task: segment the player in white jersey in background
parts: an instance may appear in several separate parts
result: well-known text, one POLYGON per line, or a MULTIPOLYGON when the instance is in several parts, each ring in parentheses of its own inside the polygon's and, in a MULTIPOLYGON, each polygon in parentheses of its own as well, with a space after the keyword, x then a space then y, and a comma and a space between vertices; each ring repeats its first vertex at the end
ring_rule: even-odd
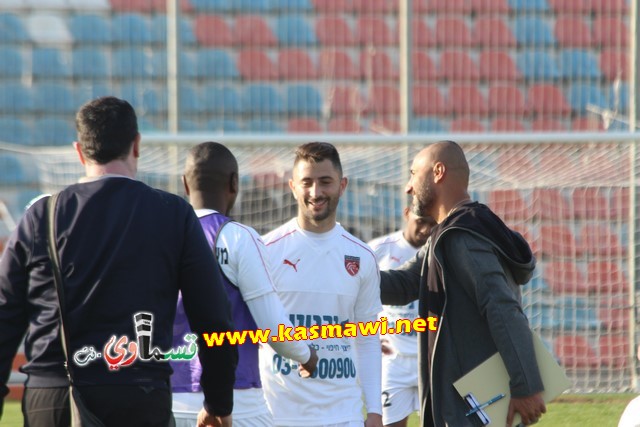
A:
MULTIPOLYGON (((381 337, 383 355, 382 360, 382 400, 383 420, 384 426, 395 427, 406 427, 408 418, 412 412, 419 411, 420 405, 418 389, 418 347, 416 331, 401 334, 388 334, 381 337)), ((404 229, 371 240, 369 244, 374 251, 381 270, 394 269, 415 256, 417 252, 426 242, 436 222, 430 217, 421 217, 411 212, 410 207, 405 207, 404 212, 405 225, 404 229)), ((389 328, 395 328, 395 320, 400 319, 414 319, 418 317, 418 311, 417 300, 403 306, 383 305, 383 310, 379 316, 387 318, 389 328)))
MULTIPOLYGON (((228 216, 238 195, 238 165, 234 155, 224 145, 214 142, 205 142, 192 148, 187 157, 183 182, 190 202, 199 218, 206 236, 215 253, 224 276, 223 280, 231 305, 232 315, 236 330, 277 329, 279 324, 292 326, 275 291, 270 274, 263 241, 254 229, 231 220, 228 216)), ((258 361, 258 346, 248 341, 238 347, 239 357, 234 388, 233 427, 265 427, 274 425, 266 403, 261 386, 258 361)), ((197 383, 199 366, 195 358, 190 364, 184 362, 172 364, 175 373, 172 378, 173 394, 173 407, 178 427, 195 425, 194 416, 202 405, 203 396, 197 383)), ((294 359, 306 369, 305 376, 313 372, 318 359, 315 350, 310 349, 306 341, 270 343, 277 352, 285 357, 294 359)), ((182 319, 179 310, 176 316, 176 325, 174 329, 174 340, 181 341, 184 333, 180 330, 182 319)))
MULTIPOLYGON (((272 275, 278 294, 295 326, 310 327, 320 325, 376 321, 381 308, 379 289, 379 270, 373 253, 367 245, 347 232, 336 220, 336 211, 339 200, 347 185, 347 178, 343 177, 339 154, 333 145, 321 142, 313 142, 297 147, 292 176, 289 184, 298 205, 298 216, 264 236, 272 267, 272 275)), ((310 341, 317 348, 319 359, 316 371, 310 380, 300 378, 292 363, 265 346, 261 348, 260 360, 263 383, 266 396, 277 426, 302 426, 363 427, 363 395, 366 409, 365 427, 382 427, 380 394, 381 390, 381 353, 378 333, 367 336, 359 335, 355 337, 317 339, 310 341)))

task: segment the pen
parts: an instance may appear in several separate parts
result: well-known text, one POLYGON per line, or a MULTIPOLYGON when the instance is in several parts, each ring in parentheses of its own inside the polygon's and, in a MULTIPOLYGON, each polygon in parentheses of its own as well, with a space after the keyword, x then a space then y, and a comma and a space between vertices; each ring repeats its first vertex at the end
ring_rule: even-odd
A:
POLYGON ((466 416, 469 416, 477 412, 494 403, 505 397, 505 396, 506 395, 501 393, 493 397, 486 402, 475 407, 473 409, 466 413, 466 416))

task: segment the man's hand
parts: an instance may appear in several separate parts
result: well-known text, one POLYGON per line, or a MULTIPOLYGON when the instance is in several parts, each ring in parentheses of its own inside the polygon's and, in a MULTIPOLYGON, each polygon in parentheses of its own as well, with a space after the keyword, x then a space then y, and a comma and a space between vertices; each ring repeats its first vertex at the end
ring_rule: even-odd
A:
POLYGON ((381 414, 372 413, 368 413, 365 422, 365 427, 383 427, 382 417, 381 414))
POLYGON ((526 425, 534 424, 539 421, 542 414, 546 412, 546 407, 541 393, 538 393, 531 396, 519 398, 512 397, 510 401, 507 419, 507 427, 511 427, 515 413, 519 413, 522 419, 522 423, 526 425))
POLYGON ((197 427, 232 427, 232 415, 224 416, 215 416, 208 413, 203 407, 198 414, 197 421, 197 427))
POLYGON ((310 347, 311 354, 309 360, 305 363, 299 365, 299 373, 301 377, 305 378, 309 378, 314 372, 316 368, 318 361, 317 351, 312 347, 310 347))

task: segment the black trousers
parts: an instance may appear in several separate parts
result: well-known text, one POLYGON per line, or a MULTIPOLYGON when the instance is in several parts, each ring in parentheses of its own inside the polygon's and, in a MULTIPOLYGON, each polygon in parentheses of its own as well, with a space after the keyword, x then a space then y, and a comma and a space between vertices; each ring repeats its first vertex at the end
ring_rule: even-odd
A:
MULTIPOLYGON (((88 408, 108 427, 112 426, 117 427, 137 426, 144 427, 170 427, 175 425, 171 409, 172 405, 172 398, 170 388, 165 388, 138 386, 83 386, 78 388, 88 408)), ((25 427, 70 427, 69 393, 67 388, 26 388, 23 398, 22 407, 25 427)))

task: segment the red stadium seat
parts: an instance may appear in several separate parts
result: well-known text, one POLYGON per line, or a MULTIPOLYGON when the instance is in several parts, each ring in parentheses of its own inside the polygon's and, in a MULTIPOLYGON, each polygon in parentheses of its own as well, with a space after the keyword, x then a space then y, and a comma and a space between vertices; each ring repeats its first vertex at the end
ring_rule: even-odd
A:
POLYGON ((360 52, 360 77, 366 80, 396 80, 398 77, 398 71, 390 57, 385 51, 377 49, 371 50, 366 49, 360 52))
POLYGON ((434 61, 428 53, 422 50, 414 50, 412 53, 412 76, 415 81, 432 81, 437 79, 438 75, 434 61))
POLYGON ((333 49, 323 49, 319 55, 319 69, 321 78, 334 79, 355 79, 358 77, 358 73, 349 54, 345 51, 333 49))
MULTIPOLYGON (((579 253, 579 249, 572 231, 566 225, 542 225, 540 228, 539 240, 540 244, 540 250, 542 255, 548 257, 574 257, 579 253)), ((586 290, 586 285, 583 281, 582 285, 584 285, 586 290)))
POLYGON ((321 127, 319 123, 316 119, 312 118, 294 118, 289 120, 288 125, 288 132, 295 133, 314 132, 321 132, 321 127))
POLYGON ((449 113, 444 99, 438 87, 434 85, 415 85, 412 89, 412 95, 413 111, 415 115, 422 116, 427 116, 444 114, 449 113))
POLYGON ((608 334, 610 334, 615 331, 628 331, 630 323, 629 317, 632 307, 629 303, 627 296, 615 296, 607 300, 606 307, 601 307, 598 312, 598 316, 608 334))
POLYGON ((587 281, 589 289, 595 293, 600 294, 619 294, 628 291, 628 280, 617 262, 605 261, 590 261, 587 265, 587 281))
POLYGON ((441 52, 440 61, 438 69, 438 74, 439 78, 449 80, 456 80, 477 81, 479 78, 479 71, 473 59, 465 51, 451 50, 441 52))
POLYGON ((399 114, 400 110, 400 98, 398 88, 394 85, 381 84, 372 86, 368 102, 368 111, 380 115, 399 114))
POLYGON ((383 18, 367 16, 363 16, 358 18, 357 17, 355 35, 356 33, 356 42, 365 46, 390 46, 398 43, 398 40, 394 33, 390 30, 383 18))
MULTIPOLYGON (((398 7, 397 1, 389 0, 352 0, 352 7, 353 11, 357 14, 372 14, 370 13, 379 14, 384 14, 393 12, 397 11, 398 7)), ((345 1, 346 4, 349 1, 345 1)))
POLYGON ((616 49, 604 49, 600 54, 600 68, 604 77, 609 80, 615 80, 619 78, 625 81, 628 81, 630 72, 629 63, 628 52, 616 49))
POLYGON ((507 0, 471 0, 471 9, 479 14, 506 14, 510 12, 510 8, 508 4, 507 0))
POLYGON ((436 45, 436 40, 434 35, 431 29, 427 24, 422 18, 412 18, 412 39, 413 47, 432 47, 436 45))
POLYGON ((507 81, 517 80, 522 77, 512 57, 507 52, 497 51, 482 51, 479 56, 479 73, 480 79, 491 80, 502 80, 507 81))
POLYGON ((581 247, 581 251, 596 257, 598 256, 605 257, 618 257, 626 254, 627 248, 621 244, 618 234, 611 229, 609 225, 605 224, 586 224, 581 229, 580 237, 581 247))
POLYGON ((516 40, 511 30, 507 25, 504 19, 489 17, 480 17, 476 22, 473 35, 474 42, 481 46, 485 46, 489 48, 504 47, 516 47, 516 40))
POLYGON ((242 78, 249 80, 273 80, 278 79, 278 69, 264 51, 259 49, 248 49, 240 51, 238 55, 238 69, 242 78))
POLYGON ((552 115, 556 114, 563 115, 567 115, 571 112, 571 108, 560 88, 551 84, 534 84, 529 88, 527 98, 527 107, 529 111, 538 114, 545 114, 552 115))
POLYGON ((507 222, 526 219, 531 217, 529 207, 522 194, 519 190, 511 189, 507 189, 503 190, 493 190, 489 192, 488 205, 500 218, 507 222))
MULTIPOLYGON (((167 9, 167 0, 151 0, 152 6, 152 11, 159 13, 166 13, 167 9)), ((189 0, 181 0, 180 3, 181 7, 181 11, 187 13, 193 13, 194 9, 189 0)))
POLYGON ((351 1, 340 0, 312 0, 313 5, 316 12, 324 13, 349 12, 353 10, 351 1))
POLYGON ((400 125, 398 121, 394 119, 390 118, 376 118, 370 122, 369 127, 370 130, 375 133, 384 135, 388 134, 399 133, 400 131, 400 125))
POLYGON ((592 25, 594 43, 599 46, 606 47, 617 47, 615 48, 627 47, 629 43, 629 27, 622 19, 608 16, 602 16, 594 18, 592 25))
POLYGON ((611 207, 609 203, 609 199, 604 190, 596 187, 580 187, 573 190, 572 199, 573 208, 575 217, 579 219, 608 219, 610 216, 611 207))
POLYGON ((483 124, 477 120, 469 118, 457 118, 452 121, 450 127, 450 132, 482 132, 485 130, 483 124))
POLYGON ((471 47, 474 43, 472 40, 470 31, 465 22, 462 18, 445 17, 447 18, 439 18, 436 22, 434 32, 437 44, 446 47, 471 47))
POLYGON ((465 115, 484 115, 488 112, 486 100, 484 98, 477 85, 457 84, 452 84, 449 89, 448 96, 448 109, 453 113, 465 115))
POLYGON ((235 23, 234 30, 235 44, 241 46, 255 47, 260 46, 276 46, 278 42, 273 32, 264 18, 256 15, 238 15, 235 23))
POLYGON ((532 121, 531 126, 531 130, 535 132, 565 131, 566 129, 565 125, 560 121, 555 119, 549 118, 537 118, 532 121))
POLYGON ((516 119, 502 118, 497 118, 492 121, 491 126, 491 131, 496 132, 522 132, 526 130, 522 121, 516 119))
POLYGON ((629 187, 614 189, 611 195, 611 218, 616 219, 620 219, 629 218, 630 200, 629 187))
POLYGON ((491 114, 523 115, 526 111, 524 95, 517 86, 501 84, 489 87, 488 92, 488 112, 491 114))
POLYGON ((278 65, 279 75, 281 79, 294 80, 309 80, 317 78, 317 69, 308 53, 302 49, 292 48, 288 49, 284 48, 278 51, 278 65))
POLYGON ((574 335, 564 335, 555 337, 553 347, 555 355, 559 358, 561 365, 567 368, 596 368, 601 364, 593 347, 591 346, 586 337, 574 335))
POLYGON ((583 0, 547 0, 550 7, 556 14, 561 14, 565 13, 572 14, 584 14, 586 15, 591 13, 591 2, 583 0))
POLYGON ((604 125, 602 121, 599 117, 577 117, 572 120, 572 124, 571 128, 575 131, 604 131, 604 125))
MULTIPOLYGON (((532 202, 531 206, 533 210, 533 214, 544 219, 569 219, 571 215, 571 209, 568 202, 559 190, 550 188, 535 188, 532 194, 532 202)), ((553 165, 542 159, 539 166, 549 169, 560 168, 564 165, 566 168, 568 163, 558 159, 558 165, 553 165)))
POLYGON ((329 46, 351 46, 355 44, 355 39, 349 26, 343 18, 335 16, 325 17, 327 16, 320 16, 316 21, 315 29, 317 38, 320 45, 329 46))
POLYGON ((615 14, 619 15, 629 13, 628 0, 590 0, 592 10, 597 14, 615 14))
POLYGON ((233 42, 232 34, 229 26, 223 17, 215 15, 199 15, 194 20, 194 32, 196 39, 201 46, 231 46, 233 42))
MULTIPOLYGON (((574 262, 562 261, 558 262, 555 261, 544 264, 543 276, 545 280, 554 294, 559 295, 567 293, 576 294, 586 294, 589 290, 584 274, 577 266, 574 262)), ((541 235, 541 249, 543 256, 545 253, 545 236, 541 235)))
POLYGON ((534 175, 537 169, 531 159, 531 156, 527 153, 517 150, 519 151, 504 151, 499 154, 497 160, 497 165, 499 173, 504 179, 511 180, 518 182, 525 180, 534 175))
POLYGON ((626 368, 631 357, 630 348, 630 339, 628 336, 620 335, 604 335, 599 338, 600 363, 604 366, 612 368, 626 368))
POLYGON ((579 47, 586 48, 592 46, 591 34, 590 30, 584 18, 580 17, 560 16, 555 21, 554 32, 556 39, 561 47, 579 47))
POLYGON ((465 14, 471 12, 471 6, 467 0, 430 0, 426 2, 424 10, 425 12, 439 14, 439 13, 452 14, 465 14))
POLYGON ((355 114, 361 113, 364 107, 364 102, 362 99, 359 88, 352 86, 338 86, 330 89, 326 98, 330 105, 330 111, 332 115, 355 114))
POLYGON ((358 120, 345 118, 334 118, 329 119, 328 128, 328 132, 339 133, 358 133, 362 132, 362 128, 360 123, 358 120))

